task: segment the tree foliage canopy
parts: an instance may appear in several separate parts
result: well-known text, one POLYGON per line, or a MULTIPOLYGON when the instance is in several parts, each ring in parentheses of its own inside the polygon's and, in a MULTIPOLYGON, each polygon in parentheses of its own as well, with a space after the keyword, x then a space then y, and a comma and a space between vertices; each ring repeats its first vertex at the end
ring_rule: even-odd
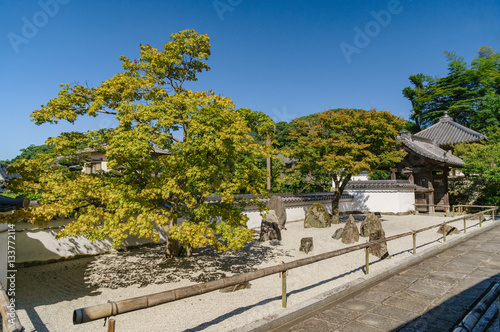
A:
POLYGON ((51 145, 46 144, 35 146, 37 145, 32 144, 27 147, 20 150, 21 152, 20 154, 11 160, 6 160, 1 162, 7 164, 13 163, 20 159, 31 159, 35 158, 37 154, 44 153, 49 153, 53 151, 53 146, 51 145))
POLYGON ((455 153, 466 162, 462 170, 465 175, 467 180, 477 183, 480 188, 478 195, 474 204, 500 205, 500 127, 487 127, 486 134, 490 140, 478 143, 463 143, 455 146, 455 153))
POLYGON ((500 124, 500 111, 498 107, 500 102, 500 54, 495 52, 491 47, 482 46, 479 50, 477 57, 468 65, 462 57, 450 52, 445 52, 448 62, 448 75, 441 78, 434 78, 428 75, 421 74, 411 75, 409 78, 413 86, 403 88, 403 95, 412 102, 412 113, 410 117, 416 123, 418 130, 428 127, 438 121, 443 115, 445 111, 457 122, 478 131, 484 131, 486 127, 500 124))
POLYGON ((404 153, 400 148, 400 144, 397 139, 397 135, 404 125, 404 121, 388 112, 379 112, 373 109, 369 111, 357 109, 335 109, 294 120, 295 128, 291 130, 289 136, 292 143, 288 149, 288 155, 296 160, 292 171, 299 171, 303 177, 307 177, 311 185, 318 186, 324 190, 329 190, 332 184, 332 179, 335 184, 336 203, 332 201, 332 211, 338 213, 338 201, 344 189, 352 175, 356 175, 363 171, 369 172, 378 167, 388 167, 398 162, 404 157, 404 153))
POLYGON ((258 166, 258 161, 268 156, 268 148, 254 139, 255 134, 261 135, 272 134, 273 121, 263 113, 236 108, 229 98, 216 95, 213 91, 192 91, 184 88, 185 82, 196 81, 199 73, 210 70, 206 62, 210 54, 209 37, 189 29, 171 35, 171 39, 161 51, 149 45, 140 45, 140 59, 131 60, 124 56, 120 58, 124 70, 96 87, 63 84, 59 95, 30 115, 36 124, 55 123, 63 119, 72 123, 82 116, 115 116, 119 123, 116 128, 95 130, 84 133, 76 132, 63 133, 46 141, 54 146, 54 152, 43 155, 39 159, 19 160, 9 170, 20 174, 21 178, 12 182, 11 189, 20 190, 27 188, 41 195, 40 206, 23 212, 34 223, 45 223, 56 217, 67 217, 74 213, 74 219, 58 236, 82 235, 94 240, 111 237, 116 247, 129 235, 160 240, 156 226, 165 227, 170 237, 191 248, 209 244, 220 250, 236 249, 252 238, 252 232, 245 227, 247 219, 241 212, 245 202, 236 202, 233 194, 244 192, 253 194, 255 198, 265 193, 266 171, 258 166), (57 157, 75 158, 83 155, 81 146, 105 153, 109 171, 90 174, 71 172, 55 163, 57 157), (205 198, 214 191, 222 194, 222 202, 206 204, 205 198), (184 218, 182 225, 175 225, 178 218, 184 218))

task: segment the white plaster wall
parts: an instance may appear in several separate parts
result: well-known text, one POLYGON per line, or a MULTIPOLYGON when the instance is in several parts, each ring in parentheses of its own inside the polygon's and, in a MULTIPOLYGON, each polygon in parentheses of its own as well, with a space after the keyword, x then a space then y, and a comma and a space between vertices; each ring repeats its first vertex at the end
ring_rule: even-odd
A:
POLYGON ((399 191, 389 190, 385 191, 381 190, 349 190, 347 193, 354 196, 352 211, 367 212, 396 213, 404 213, 410 211, 414 211, 415 197, 413 191, 399 191))
MULTIPOLYGON (((93 242, 81 236, 71 237, 56 239, 56 236, 59 230, 53 228, 62 226, 70 222, 69 218, 50 222, 47 228, 40 227, 27 223, 17 224, 16 230, 24 230, 20 232, 16 232, 16 262, 21 263, 47 261, 70 257, 78 255, 93 255, 108 252, 112 250, 112 241, 108 239, 93 242)), ((152 242, 151 240, 128 236, 119 248, 136 246, 152 242)), ((159 228, 161 240, 165 241, 164 233, 159 228)))
MULTIPOLYGON (((286 208, 287 222, 303 220, 309 208, 311 207, 312 203, 307 205, 303 206, 290 207, 286 208)), ((262 218, 259 212, 244 212, 249 217, 249 221, 247 223, 247 227, 250 229, 260 229, 262 220, 262 218)), ((352 206, 353 202, 349 199, 342 199, 339 205, 339 211, 341 212, 352 211, 352 206)), ((331 214, 331 204, 329 203, 327 204, 323 204, 326 210, 331 214)))

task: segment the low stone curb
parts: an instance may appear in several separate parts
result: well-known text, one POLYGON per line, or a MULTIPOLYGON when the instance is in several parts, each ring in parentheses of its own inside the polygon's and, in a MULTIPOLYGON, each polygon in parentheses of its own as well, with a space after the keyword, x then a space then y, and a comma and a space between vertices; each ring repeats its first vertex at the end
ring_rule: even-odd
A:
POLYGON ((322 307, 332 303, 370 286, 406 269, 411 266, 446 250, 458 245, 464 241, 472 238, 500 225, 500 222, 493 222, 490 224, 484 223, 480 229, 452 239, 448 239, 445 243, 415 255, 399 265, 391 268, 383 272, 357 279, 337 287, 331 290, 316 296, 310 299, 284 309, 279 313, 273 314, 230 331, 235 332, 255 332, 268 331, 275 329, 312 312, 322 307))

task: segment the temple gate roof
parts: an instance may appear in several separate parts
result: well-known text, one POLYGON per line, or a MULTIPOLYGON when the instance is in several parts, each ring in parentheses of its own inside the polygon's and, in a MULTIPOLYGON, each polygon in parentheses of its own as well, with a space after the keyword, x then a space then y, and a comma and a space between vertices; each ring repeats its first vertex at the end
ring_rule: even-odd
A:
POLYGON ((415 136, 433 140, 441 147, 449 147, 452 145, 465 142, 470 143, 488 139, 485 135, 468 128, 453 121, 453 118, 451 117, 445 111, 445 115, 435 124, 428 128, 421 131, 414 135, 415 136))

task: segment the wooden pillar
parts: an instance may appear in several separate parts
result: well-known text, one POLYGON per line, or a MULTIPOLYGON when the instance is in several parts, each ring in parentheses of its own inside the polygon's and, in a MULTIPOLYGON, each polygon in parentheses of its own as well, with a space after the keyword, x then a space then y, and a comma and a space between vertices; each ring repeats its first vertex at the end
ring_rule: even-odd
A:
POLYGON ((434 190, 433 186, 432 181, 428 181, 428 185, 429 191, 428 195, 429 199, 428 200, 429 208, 429 212, 435 212, 434 201, 434 190))

